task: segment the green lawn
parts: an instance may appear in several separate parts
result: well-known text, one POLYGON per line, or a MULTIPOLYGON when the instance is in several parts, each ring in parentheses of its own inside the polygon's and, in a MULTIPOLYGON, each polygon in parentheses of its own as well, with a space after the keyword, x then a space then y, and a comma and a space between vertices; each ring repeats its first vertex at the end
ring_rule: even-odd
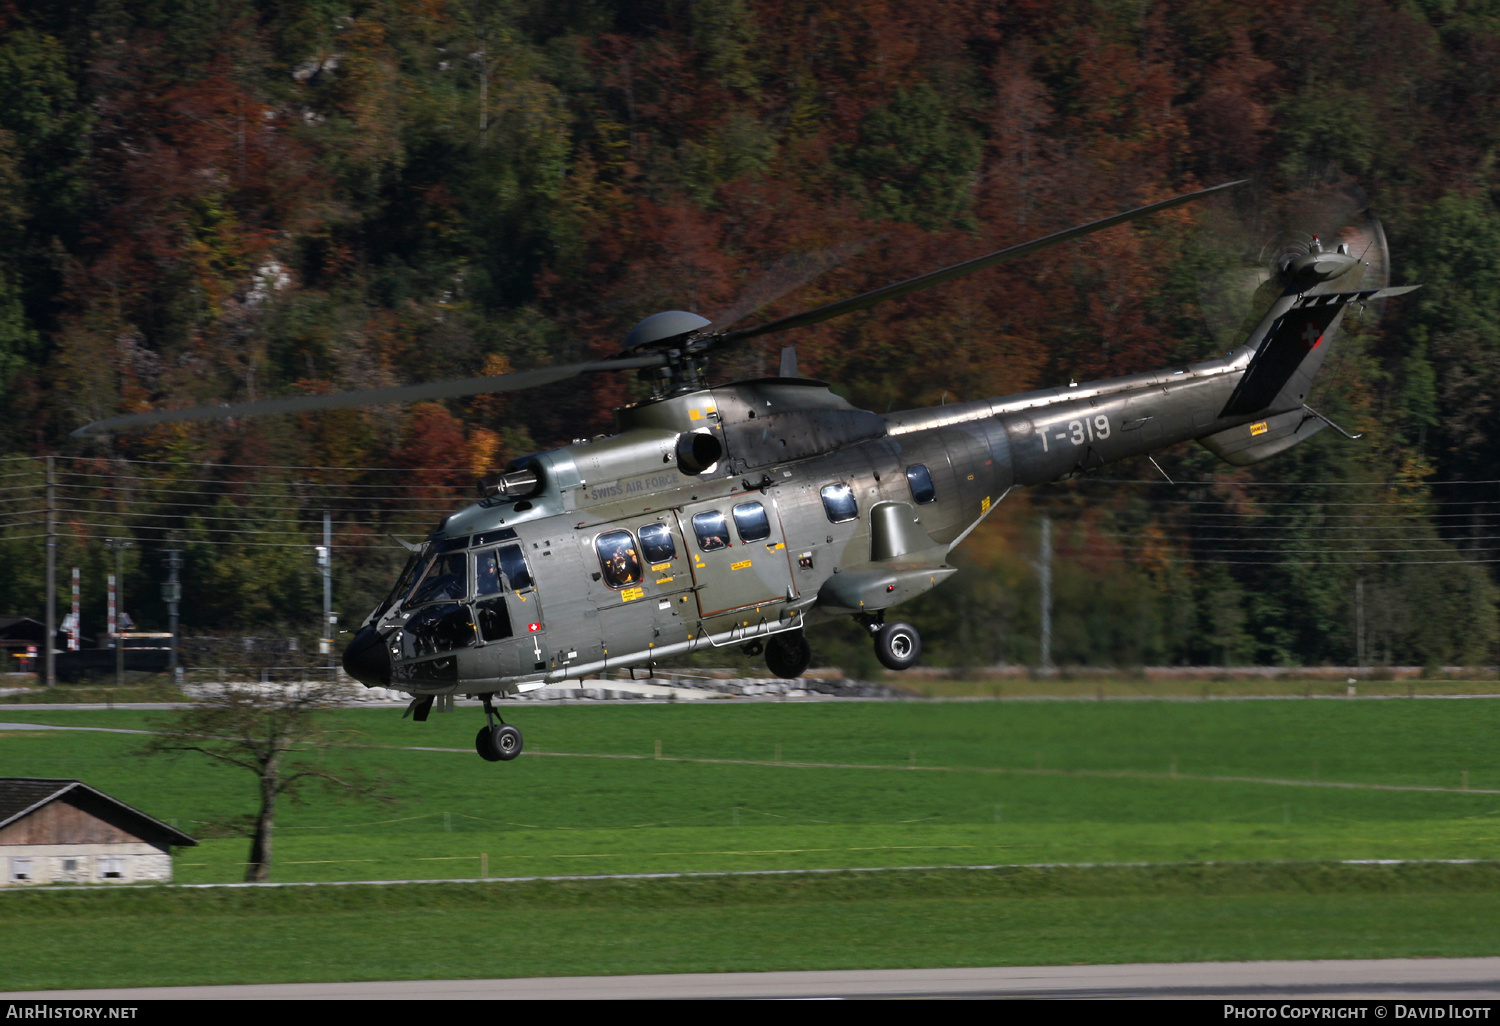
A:
POLYGON ((1281 866, 960 871, 521 884, 446 884, 238 890, 132 889, 0 894, 0 963, 6 966, 3 989, 595 974, 1258 959, 1493 955, 1500 945, 1500 867, 1486 866, 1281 866))
MULTIPOLYGON (((706 705, 527 706, 510 714, 526 732, 528 753, 509 765, 486 764, 471 752, 478 711, 461 709, 417 725, 389 709, 339 712, 337 718, 366 732, 358 762, 392 777, 401 804, 389 807, 337 802, 315 793, 280 816, 275 880, 447 878, 591 873, 1057 862, 1392 858, 1491 858, 1500 856, 1500 793, 1500 746, 1500 700, 1352 702, 950 703, 714 703, 706 705), (1446 790, 1382 790, 1381 786, 1442 788, 1446 790)), ((0 774, 79 777, 187 831, 251 806, 252 778, 193 757, 140 759, 138 737, 106 733, 12 732, 0 737, 0 774)), ((246 842, 209 836, 200 847, 179 852, 181 882, 237 880, 246 842)), ((74 725, 145 727, 156 714, 129 711, 14 711, 8 719, 74 725)))
MULTIPOLYGON (((1500 953, 1500 869, 1496 865, 1346 866, 1320 859, 1500 859, 1500 792, 1500 700, 1267 702, 1082 702, 740 703, 508 708, 527 736, 528 753, 509 765, 483 763, 470 747, 481 716, 465 709, 417 725, 390 709, 336 712, 336 719, 365 733, 353 760, 390 777, 401 802, 392 807, 337 802, 316 792, 281 815, 273 878, 279 881, 425 879, 727 870, 1143 862, 1159 866, 523 883, 439 884, 270 890, 92 889, 0 893, 0 957, 7 989, 140 984, 1219 959, 1486 955, 1500 953)), ((0 730, 0 774, 78 777, 190 832, 251 807, 252 779, 193 757, 143 759, 140 735, 0 730)), ((178 881, 239 880, 247 841, 211 836, 177 855, 178 881)), ((159 713, 32 710, 0 713, 1 720, 142 729, 159 713)))

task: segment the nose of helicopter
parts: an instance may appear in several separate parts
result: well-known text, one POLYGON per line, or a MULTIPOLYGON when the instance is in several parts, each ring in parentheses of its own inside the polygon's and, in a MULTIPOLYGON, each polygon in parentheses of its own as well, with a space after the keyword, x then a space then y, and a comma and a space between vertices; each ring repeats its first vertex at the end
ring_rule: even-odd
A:
POLYGON ((389 687, 392 666, 390 656, 383 641, 373 628, 367 627, 360 631, 346 647, 342 657, 342 664, 348 674, 369 687, 389 687))

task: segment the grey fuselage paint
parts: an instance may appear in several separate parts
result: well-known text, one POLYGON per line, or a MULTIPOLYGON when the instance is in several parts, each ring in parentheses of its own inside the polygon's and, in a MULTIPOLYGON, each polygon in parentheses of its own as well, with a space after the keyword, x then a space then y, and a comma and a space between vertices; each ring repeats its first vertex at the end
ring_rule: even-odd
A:
POLYGON ((1284 386, 1256 385, 1270 404, 1247 412, 1239 386, 1258 356, 1323 285, 1304 283, 1277 298, 1243 346, 1216 360, 994 399, 879 415, 854 408, 818 381, 776 378, 705 388, 638 403, 617 412, 619 433, 528 457, 511 465, 537 471, 539 490, 527 499, 484 500, 448 516, 422 551, 429 555, 445 544, 470 552, 468 592, 447 596, 447 639, 405 637, 424 614, 396 599, 371 614, 359 638, 376 636, 393 656, 390 680, 364 680, 419 694, 511 694, 624 666, 639 666, 703 647, 742 643, 851 611, 874 613, 934 586, 953 572, 944 557, 1013 487, 1052 482, 1196 438, 1234 463, 1252 462, 1304 439, 1323 425, 1310 412, 1301 417, 1306 388, 1331 347, 1342 310, 1335 312, 1300 364, 1279 353, 1284 386), (478 563, 496 531, 513 531, 533 583, 529 589, 505 588, 511 634, 487 638, 474 583, 478 563), (676 465, 681 436, 691 431, 712 435, 722 456, 698 475, 676 465), (920 502, 907 476, 910 467, 926 467, 934 495, 920 502), (829 487, 854 499, 855 515, 838 515, 823 499, 829 487), (608 543, 638 564, 628 572, 605 565, 608 543), (879 523, 900 537, 872 538, 872 507, 888 503, 879 523), (904 555, 876 562, 872 550, 889 553, 897 542, 904 555), (646 558, 644 527, 656 541, 657 558, 646 558), (722 537, 710 530, 722 515, 722 537))

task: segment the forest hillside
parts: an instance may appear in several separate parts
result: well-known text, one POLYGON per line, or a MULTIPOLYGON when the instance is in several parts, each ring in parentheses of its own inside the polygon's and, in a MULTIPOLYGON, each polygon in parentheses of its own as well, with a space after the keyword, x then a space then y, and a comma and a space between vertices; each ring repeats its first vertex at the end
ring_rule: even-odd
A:
POLYGON ((1489 0, 1166 0, 839 0, 0 0, 0 614, 42 615, 44 456, 54 456, 60 568, 81 567, 85 634, 102 630, 108 537, 127 537, 125 590, 138 624, 163 627, 164 549, 185 550, 183 633, 317 636, 322 584, 313 551, 331 512, 336 609, 356 625, 393 580, 403 554, 389 535, 418 538, 471 494, 474 477, 522 454, 610 430, 613 408, 644 393, 628 374, 448 403, 166 427, 103 439, 72 438, 75 427, 118 413, 490 374, 611 354, 636 320, 665 308, 721 313, 771 295, 757 317, 779 316, 1171 195, 1239 178, 1254 180, 1232 204, 1180 209, 748 349, 715 365, 718 380, 769 372, 781 345, 795 343, 802 371, 877 412, 979 398, 1203 358, 1224 351, 1225 253, 1271 231, 1274 209, 1373 210, 1389 234, 1392 282, 1425 286, 1349 325, 1311 403, 1362 439, 1327 432, 1268 464, 1237 471, 1193 445, 1141 464, 1012 497, 960 551, 964 573, 911 608, 933 662, 965 665, 1036 661, 1038 517, 1055 524, 1055 660, 1075 664, 1210 663, 1482 663, 1496 660, 1500 408, 1500 4, 1489 0))

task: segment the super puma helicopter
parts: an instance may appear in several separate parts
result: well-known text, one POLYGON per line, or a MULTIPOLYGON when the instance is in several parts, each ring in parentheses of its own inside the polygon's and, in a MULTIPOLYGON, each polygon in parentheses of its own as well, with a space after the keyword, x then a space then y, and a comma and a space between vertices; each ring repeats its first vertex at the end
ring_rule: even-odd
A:
POLYGON ((1192 439, 1237 466, 1257 463, 1303 441, 1332 423, 1304 403, 1348 305, 1402 294, 1416 287, 1336 290, 1365 268, 1346 243, 1326 252, 1317 240, 1282 254, 1269 273, 1271 303, 1242 342, 1222 359, 1000 398, 880 415, 854 408, 821 382, 798 377, 793 350, 783 350, 779 376, 710 387, 704 378, 709 353, 760 335, 810 325, 1243 184, 1234 182, 1141 207, 757 327, 723 331, 695 314, 669 310, 638 323, 615 358, 484 378, 118 417, 79 430, 93 434, 169 421, 225 418, 421 400, 531 387, 590 372, 635 369, 653 386, 651 398, 617 410, 617 434, 527 456, 480 484, 481 501, 448 516, 413 554, 388 598, 368 616, 343 654, 343 667, 366 686, 394 687, 414 696, 406 713, 424 721, 437 698, 450 708, 454 694, 482 697, 486 715, 475 748, 488 761, 512 760, 523 749, 521 732, 499 720, 491 700, 617 668, 646 664, 710 646, 741 645, 781 678, 797 678, 811 662, 804 626, 845 614, 868 628, 881 663, 898 671, 916 663, 922 643, 912 625, 885 621, 886 611, 953 575, 947 556, 1012 488, 1049 482, 1192 439))

